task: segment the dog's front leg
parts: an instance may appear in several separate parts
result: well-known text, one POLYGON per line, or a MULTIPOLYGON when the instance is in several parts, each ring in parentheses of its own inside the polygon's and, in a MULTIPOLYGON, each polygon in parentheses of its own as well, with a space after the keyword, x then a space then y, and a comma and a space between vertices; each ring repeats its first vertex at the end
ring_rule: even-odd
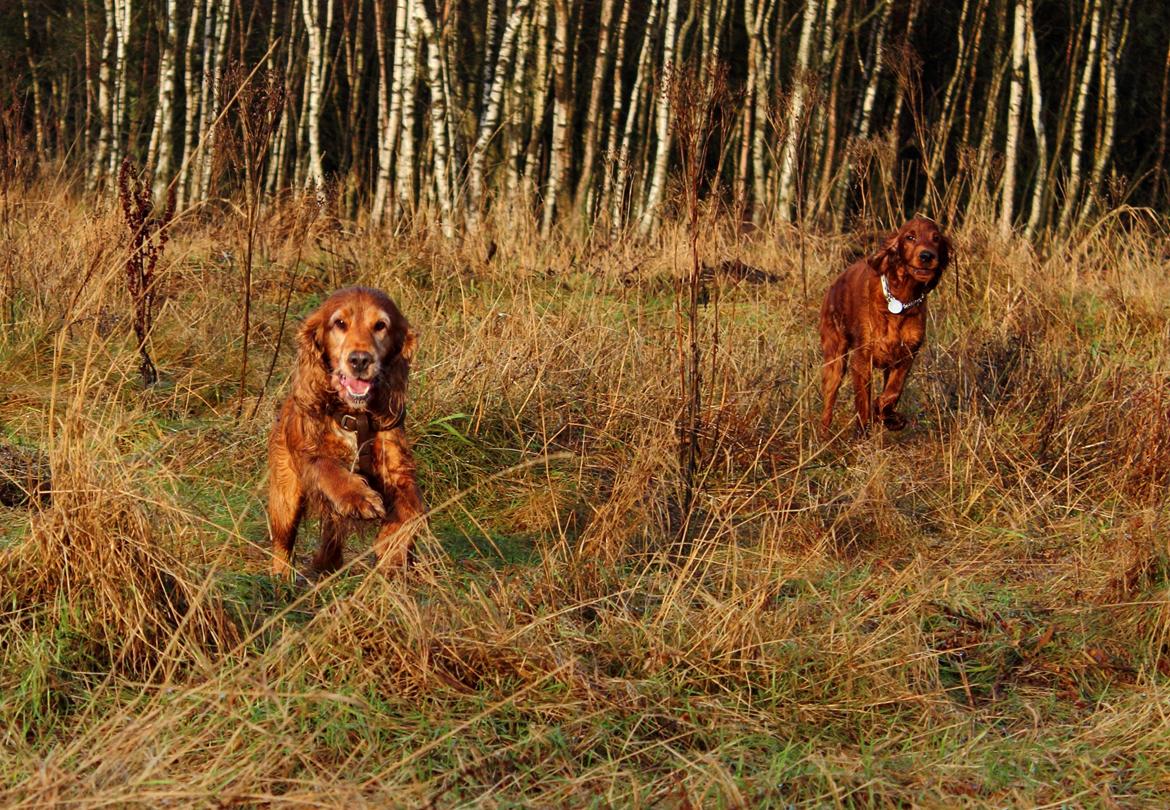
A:
POLYGON ((316 457, 309 462, 307 476, 312 486, 328 499, 337 513, 345 517, 371 519, 385 517, 385 507, 382 496, 377 492, 360 476, 344 468, 335 459, 324 457, 316 457))
POLYGON ((386 515, 374 543, 379 566, 387 569, 406 566, 409 562, 414 536, 423 517, 424 510, 417 484, 416 466, 402 428, 378 433, 375 445, 375 455, 378 475, 386 495, 386 515))

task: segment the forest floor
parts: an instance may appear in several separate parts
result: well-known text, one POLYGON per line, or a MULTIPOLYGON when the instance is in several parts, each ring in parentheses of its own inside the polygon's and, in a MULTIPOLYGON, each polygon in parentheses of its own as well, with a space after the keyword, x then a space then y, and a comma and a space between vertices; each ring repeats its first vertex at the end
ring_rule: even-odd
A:
MULTIPOLYGON (((829 441, 811 430, 820 405, 816 317, 827 282, 881 235, 829 236, 777 228, 739 237, 708 222, 698 245, 704 263, 738 258, 779 277, 763 284, 713 275, 698 314, 702 352, 701 464, 692 514, 683 516, 678 431, 686 319, 677 281, 691 266, 684 232, 668 227, 655 245, 540 236, 524 219, 449 246, 436 237, 384 235, 322 218, 294 200, 271 212, 259 229, 246 395, 239 397, 244 236, 231 213, 178 222, 159 267, 158 312, 149 348, 163 379, 142 387, 126 290, 121 212, 88 206, 51 189, 33 189, 4 206, 0 354, 0 443, 51 467, 52 499, 0 509, 0 805, 22 806, 298 804, 439 806, 1158 805, 1170 801, 1170 527, 1165 503, 1170 474, 1170 388, 1167 363, 1170 240, 1135 213, 1117 212, 1038 252, 976 220, 953 231, 957 261, 930 301, 930 337, 903 398, 910 429, 853 438, 846 388, 829 441), (408 420, 430 522, 411 573, 386 579, 361 565, 369 534, 349 543, 350 569, 315 588, 274 582, 266 573, 265 441, 291 367, 295 326, 330 290, 353 282, 387 289, 420 333, 408 420), (276 347, 275 375, 259 398, 276 347)), ((303 564, 317 541, 310 525, 297 546, 303 564)))

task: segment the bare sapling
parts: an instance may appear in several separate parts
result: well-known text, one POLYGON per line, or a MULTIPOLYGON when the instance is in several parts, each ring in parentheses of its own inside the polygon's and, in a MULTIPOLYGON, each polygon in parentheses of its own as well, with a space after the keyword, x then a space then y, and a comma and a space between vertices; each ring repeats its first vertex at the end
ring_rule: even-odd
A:
POLYGON ((251 325, 252 281, 261 204, 265 178, 264 165, 280 122, 285 100, 284 80, 276 70, 268 69, 253 77, 243 66, 236 63, 225 72, 220 98, 235 98, 234 122, 224 130, 228 154, 235 170, 240 174, 244 192, 243 311, 241 330, 242 342, 237 413, 242 413, 247 377, 251 325))
MULTIPOLYGON (((703 283, 698 244, 701 221, 700 195, 703 190, 712 138, 722 123, 725 127, 733 119, 726 109, 728 97, 726 67, 716 64, 704 74, 671 70, 671 74, 665 77, 673 97, 674 129, 678 145, 682 182, 681 186, 687 224, 690 266, 686 276, 678 276, 677 303, 679 315, 678 341, 680 353, 680 391, 682 404, 678 426, 680 469, 682 480, 682 515, 678 537, 680 543, 685 543, 702 459, 700 440, 702 408, 701 372, 702 368, 702 349, 698 315, 703 283)), ((708 187, 707 192, 715 197, 716 188, 708 187)), ((716 340, 718 326, 716 321, 712 340, 716 340)), ((713 186, 719 179, 713 176, 709 181, 713 186)), ((722 131, 720 140, 725 140, 727 133, 722 131)))
POLYGON ((169 227, 175 212, 175 187, 170 188, 164 210, 159 216, 155 216, 151 182, 137 175, 130 160, 127 156, 122 161, 118 177, 118 191, 129 236, 126 263, 126 282, 133 309, 133 327, 141 360, 140 369, 144 386, 150 386, 158 381, 157 369, 148 351, 147 344, 153 325, 157 288, 155 270, 169 238, 169 227))

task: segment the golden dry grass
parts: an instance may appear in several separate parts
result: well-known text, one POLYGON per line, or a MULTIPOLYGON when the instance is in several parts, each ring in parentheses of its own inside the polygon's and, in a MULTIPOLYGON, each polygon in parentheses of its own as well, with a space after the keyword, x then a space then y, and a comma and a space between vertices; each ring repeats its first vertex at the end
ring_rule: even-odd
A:
POLYGON ((709 221, 700 244, 705 261, 739 258, 782 276, 776 285, 713 283, 702 311, 704 467, 693 514, 681 515, 677 432, 682 324, 674 282, 688 267, 685 232, 669 227, 656 245, 540 239, 522 217, 450 247, 423 228, 400 236, 371 233, 288 200, 263 223, 249 392, 259 393, 291 284, 291 315, 275 377, 253 420, 235 398, 240 342, 240 232, 230 211, 180 221, 162 264, 161 305, 151 346, 164 383, 142 391, 120 267, 118 216, 44 185, 14 198, 5 223, 7 288, 0 360, 0 419, 5 441, 45 451, 54 476, 52 501, 0 511, 0 798, 5 806, 259 804, 478 806, 1154 805, 1167 800, 1170 596, 1165 498, 1170 472, 1166 231, 1141 212, 1122 211, 1040 254, 973 221, 954 231, 960 263, 932 303, 931 341, 907 388, 915 426, 903 434, 818 441, 810 427, 818 407, 815 317, 826 282, 874 235, 805 236, 808 295, 802 292, 799 235, 788 230, 740 237, 709 221), (422 334, 409 418, 432 520, 416 571, 389 582, 355 567, 311 590, 279 585, 268 579, 262 493, 265 435, 289 365, 294 322, 330 289, 353 281, 387 288, 422 334))

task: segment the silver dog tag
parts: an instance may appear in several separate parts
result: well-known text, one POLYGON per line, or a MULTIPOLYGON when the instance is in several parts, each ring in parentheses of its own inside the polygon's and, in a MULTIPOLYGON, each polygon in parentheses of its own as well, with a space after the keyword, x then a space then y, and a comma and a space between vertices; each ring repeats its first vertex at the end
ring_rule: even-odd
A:
POLYGON ((904 307, 901 301, 895 298, 888 299, 887 306, 889 312, 893 314, 899 314, 903 311, 904 307))

